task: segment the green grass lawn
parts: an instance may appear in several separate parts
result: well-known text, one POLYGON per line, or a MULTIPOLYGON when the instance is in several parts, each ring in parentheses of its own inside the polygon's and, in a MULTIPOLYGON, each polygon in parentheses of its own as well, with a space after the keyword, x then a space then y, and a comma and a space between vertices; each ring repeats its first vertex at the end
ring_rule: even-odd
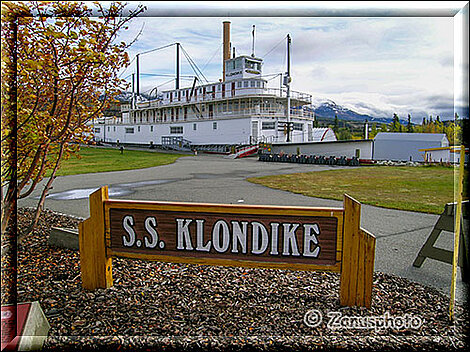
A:
POLYGON ((330 170, 315 172, 260 177, 247 179, 251 182, 274 188, 314 197, 342 200, 345 193, 363 203, 388 208, 438 214, 442 213, 445 204, 454 201, 454 168, 438 166, 405 167, 373 166, 350 169, 330 170))
POLYGON ((72 156, 67 160, 63 160, 60 168, 57 173, 58 176, 113 171, 119 171, 133 169, 138 169, 151 167, 170 164, 183 155, 179 154, 174 154, 154 152, 126 150, 121 154, 119 149, 105 148, 81 147, 79 152, 80 158, 72 156))

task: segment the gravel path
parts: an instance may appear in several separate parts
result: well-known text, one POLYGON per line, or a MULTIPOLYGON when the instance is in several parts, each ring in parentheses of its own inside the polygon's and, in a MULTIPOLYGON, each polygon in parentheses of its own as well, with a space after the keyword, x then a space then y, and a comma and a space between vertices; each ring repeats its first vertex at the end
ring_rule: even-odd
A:
MULTIPOLYGON (((252 269, 166 263, 121 259, 113 259, 114 287, 88 292, 81 289, 79 252, 47 246, 47 239, 51 225, 77 229, 78 219, 47 211, 42 215, 38 229, 24 239, 18 250, 18 302, 38 300, 52 326, 44 348, 50 350, 141 350, 146 349, 170 351, 216 350, 294 350, 299 351, 319 349, 386 350, 459 350, 464 348, 468 322, 468 309, 460 305, 456 306, 456 320, 452 325, 448 320, 449 299, 435 289, 394 276, 378 272, 374 274, 372 309, 339 307, 339 275, 335 273, 307 272, 266 269, 252 269), (340 312, 345 323, 353 317, 404 316, 418 317, 423 324, 418 328, 405 328, 365 329, 351 328, 335 329, 328 324, 328 312, 340 312), (320 310, 324 321, 317 327, 309 327, 304 320, 305 313, 313 309, 320 310)), ((18 209, 18 229, 22 229, 30 215, 29 209, 18 209)))

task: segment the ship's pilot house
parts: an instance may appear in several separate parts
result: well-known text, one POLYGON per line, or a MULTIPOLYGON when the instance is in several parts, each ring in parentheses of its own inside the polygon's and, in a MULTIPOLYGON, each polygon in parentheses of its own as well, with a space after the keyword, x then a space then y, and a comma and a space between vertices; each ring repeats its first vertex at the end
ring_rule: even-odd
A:
POLYGON ((261 78, 262 68, 262 59, 254 57, 248 56, 240 56, 232 59, 225 60, 225 80, 227 81, 239 79, 250 78, 261 78))

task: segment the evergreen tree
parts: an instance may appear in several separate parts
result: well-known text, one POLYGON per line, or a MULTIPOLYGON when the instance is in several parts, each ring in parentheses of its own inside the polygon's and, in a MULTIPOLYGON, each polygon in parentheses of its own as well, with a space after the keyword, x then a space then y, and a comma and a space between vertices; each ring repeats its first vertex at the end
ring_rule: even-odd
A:
POLYGON ((399 132, 401 130, 400 126, 401 126, 400 124, 398 115, 395 113, 394 113, 392 122, 391 127, 391 131, 394 132, 399 132))
POLYGON ((408 114, 407 127, 407 131, 408 133, 412 133, 413 131, 413 127, 411 121, 411 116, 412 115, 408 114))
POLYGON ((338 125, 338 117, 336 113, 335 116, 333 130, 336 134, 338 131, 339 126, 338 125))

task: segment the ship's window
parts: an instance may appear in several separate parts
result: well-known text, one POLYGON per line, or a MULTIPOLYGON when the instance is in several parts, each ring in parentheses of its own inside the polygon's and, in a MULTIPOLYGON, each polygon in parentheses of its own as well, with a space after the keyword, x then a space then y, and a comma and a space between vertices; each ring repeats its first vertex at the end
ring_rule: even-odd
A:
POLYGON ((248 83, 248 81, 244 81, 243 84, 244 84, 244 88, 247 88, 248 86, 249 81, 248 83))
POLYGON ((260 87, 260 81, 257 81, 256 83, 256 87, 260 87))
POLYGON ((197 130, 197 125, 195 122, 193 125, 193 130, 197 130))
POLYGON ((262 130, 268 130, 275 129, 275 122, 262 122, 262 130))
POLYGON ((134 128, 125 128, 125 133, 128 134, 133 134, 134 132, 134 128))
POLYGON ((303 129, 303 124, 301 123, 294 123, 293 126, 293 130, 300 131, 304 130, 303 129))
POLYGON ((100 128, 96 128, 94 129, 95 133, 100 133, 100 128))
POLYGON ((251 87, 255 87, 256 83, 255 81, 251 81, 251 87))
POLYGON ((116 127, 114 125, 113 130, 113 132, 116 132, 116 127))
POLYGON ((183 126, 170 126, 170 133, 173 134, 182 134, 183 132, 183 126))
POLYGON ((221 85, 218 85, 217 87, 217 91, 221 91, 221 85))
POLYGON ((153 126, 150 126, 150 132, 153 132, 153 126))
POLYGON ((110 127, 108 125, 107 131, 110 132, 110 127))
POLYGON ((241 88, 242 87, 242 83, 243 82, 239 81, 237 83, 237 88, 241 88))
POLYGON ((213 122, 213 130, 217 130, 217 122, 213 122))
POLYGON ((140 132, 140 126, 137 127, 137 132, 140 132))

